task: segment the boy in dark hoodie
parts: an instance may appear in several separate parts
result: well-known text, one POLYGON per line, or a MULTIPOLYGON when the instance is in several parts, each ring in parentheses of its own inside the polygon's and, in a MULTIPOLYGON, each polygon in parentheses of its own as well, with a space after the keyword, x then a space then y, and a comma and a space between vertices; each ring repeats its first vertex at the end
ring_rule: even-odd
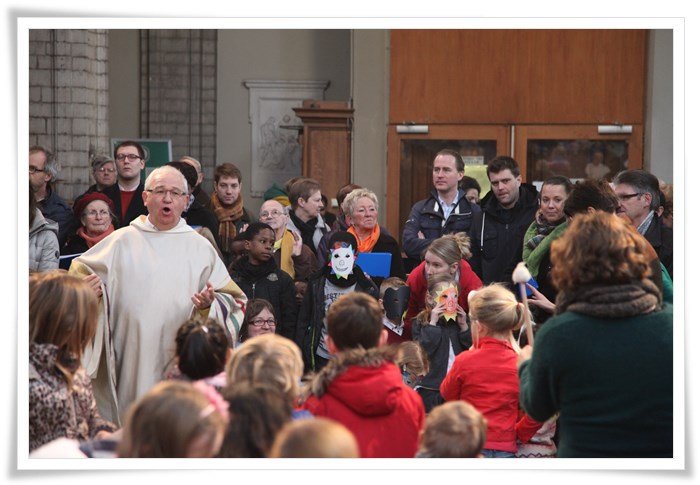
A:
POLYGON ((332 303, 342 295, 355 291, 367 293, 376 299, 378 295, 378 289, 371 279, 364 274, 360 267, 354 264, 357 256, 357 242, 355 236, 349 233, 342 231, 334 234, 329 241, 328 261, 325 266, 310 278, 299 311, 295 340, 301 349, 304 361, 305 371, 317 371, 326 365, 331 356, 325 340, 328 331, 325 316, 328 309, 332 303))
POLYGON ((295 297, 295 289, 293 281, 289 275, 277 267, 273 257, 273 247, 275 240, 275 235, 273 230, 268 224, 257 222, 251 224, 241 235, 244 243, 245 253, 231 263, 228 269, 230 276, 246 295, 249 300, 258 299, 265 299, 272 304, 277 324, 276 333, 293 340, 298 311, 298 307, 295 297))
POLYGON ((393 361, 394 347, 385 345, 388 335, 382 324, 382 310, 377 300, 366 294, 354 292, 340 297, 327 311, 328 334, 326 338, 327 347, 334 356, 323 369, 314 376, 307 391, 308 396, 302 407, 313 414, 338 421, 354 434, 360 449, 361 457, 407 458, 415 456, 418 448, 419 435, 425 423, 425 412, 421 397, 404 383, 399 368, 393 361))

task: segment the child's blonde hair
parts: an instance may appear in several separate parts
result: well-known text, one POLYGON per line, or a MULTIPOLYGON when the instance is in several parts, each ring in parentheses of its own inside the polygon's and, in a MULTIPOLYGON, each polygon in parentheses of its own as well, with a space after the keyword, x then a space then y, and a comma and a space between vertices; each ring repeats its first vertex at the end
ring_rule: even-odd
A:
POLYGON ((226 425, 226 420, 222 414, 214 408, 207 397, 191 383, 171 380, 158 383, 129 409, 118 450, 118 456, 124 458, 187 458, 193 443, 203 438, 210 445, 209 458, 217 454, 226 425))
POLYGON ((277 389, 287 397, 291 403, 295 402, 299 394, 299 382, 303 373, 303 361, 299 348, 293 341, 275 334, 264 334, 249 339, 236 349, 226 367, 227 381, 229 385, 233 383, 247 382, 253 385, 262 385, 277 389))
POLYGON ((479 456, 486 440, 487 424, 483 415, 470 404, 464 401, 458 400, 441 404, 433 409, 426 418, 424 430, 421 437, 418 456, 429 458, 474 458, 479 456))
POLYGON ((316 418, 293 421, 283 427, 273 443, 269 457, 274 458, 359 458, 360 456, 358 444, 353 434, 344 426, 336 421, 321 417, 316 418))
POLYGON ((524 322, 527 315, 527 311, 523 304, 516 299, 513 293, 499 283, 494 283, 477 290, 469 296, 469 314, 470 320, 477 320, 492 333, 502 334, 519 328, 524 322))

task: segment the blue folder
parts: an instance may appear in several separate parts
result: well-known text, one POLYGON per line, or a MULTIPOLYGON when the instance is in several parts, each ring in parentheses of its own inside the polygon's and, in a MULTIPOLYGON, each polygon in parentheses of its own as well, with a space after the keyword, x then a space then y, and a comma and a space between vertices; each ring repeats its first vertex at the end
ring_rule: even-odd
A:
POLYGON ((390 274, 391 260, 392 256, 391 253, 360 253, 357 258, 356 263, 363 271, 371 276, 378 277, 388 277, 390 274))
POLYGON ((63 255, 59 257, 59 268, 62 269, 68 270, 70 267, 72 260, 78 256, 82 255, 84 253, 78 253, 74 254, 68 255, 63 255))

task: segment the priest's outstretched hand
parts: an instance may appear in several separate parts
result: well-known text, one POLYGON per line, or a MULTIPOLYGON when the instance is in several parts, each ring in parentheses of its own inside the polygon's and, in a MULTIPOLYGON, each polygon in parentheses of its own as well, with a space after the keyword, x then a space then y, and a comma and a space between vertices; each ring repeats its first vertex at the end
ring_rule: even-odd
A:
POLYGON ((191 298, 193 303, 198 310, 204 310, 210 307, 212 302, 214 301, 214 291, 213 287, 210 282, 207 282, 205 289, 198 293, 195 293, 191 298))

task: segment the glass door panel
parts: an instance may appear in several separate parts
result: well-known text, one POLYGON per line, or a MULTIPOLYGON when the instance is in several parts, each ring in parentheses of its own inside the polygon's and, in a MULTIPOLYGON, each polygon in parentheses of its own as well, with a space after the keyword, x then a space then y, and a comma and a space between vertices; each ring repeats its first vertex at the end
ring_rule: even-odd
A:
POLYGON ((552 175, 562 175, 568 177, 574 181, 585 178, 596 178, 610 181, 621 170, 642 167, 641 125, 633 125, 632 134, 599 134, 597 125, 558 125, 556 126, 516 126, 515 157, 521 164, 524 179, 537 185, 552 175))
MULTIPOLYGON (((509 127, 500 125, 458 126, 442 126, 430 126, 429 134, 397 134, 395 126, 390 126, 388 140, 387 203, 386 226, 401 244, 401 231, 413 205, 418 201, 427 197, 433 187, 432 182, 432 161, 438 151, 448 148, 457 151, 462 157, 467 167, 485 166, 494 156, 509 153, 509 127)), ((482 196, 490 187, 482 187, 482 196)))

